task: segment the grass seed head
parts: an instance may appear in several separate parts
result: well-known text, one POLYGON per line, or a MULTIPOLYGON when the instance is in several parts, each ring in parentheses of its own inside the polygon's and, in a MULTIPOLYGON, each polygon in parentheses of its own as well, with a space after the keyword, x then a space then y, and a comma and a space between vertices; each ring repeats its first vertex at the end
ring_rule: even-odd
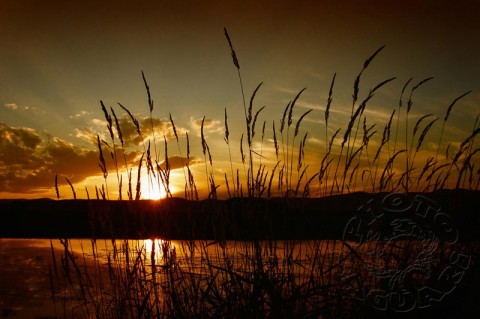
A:
POLYGON ((325 112, 325 118, 326 126, 328 126, 328 122, 330 110, 331 104, 333 100, 333 89, 335 81, 336 75, 336 73, 335 73, 332 79, 331 85, 330 86, 329 93, 327 101, 327 104, 325 112))
POLYGON ((150 89, 143 71, 142 72, 142 76, 147 93, 148 98, 148 102, 150 114, 152 113, 154 105, 154 103, 151 97, 150 89))
POLYGON ((276 135, 275 125, 275 121, 272 121, 273 129, 273 134, 274 144, 276 156, 277 160, 278 159, 279 153, 279 147, 276 135))
POLYGON ((234 64, 237 69, 240 69, 239 63, 234 49, 230 38, 227 30, 225 26, 224 28, 224 32, 230 48, 231 50, 231 54, 233 61, 234 64))
POLYGON ((224 111, 224 115, 225 129, 225 138, 224 138, 226 143, 229 144, 229 130, 227 118, 227 111, 225 107, 224 111))
POLYGON ((297 121, 295 129, 294 137, 296 137, 298 135, 299 131, 300 125, 305 116, 309 114, 309 113, 313 111, 313 109, 311 109, 302 114, 298 121, 297 121))
POLYGON ((286 116, 288 111, 290 108, 292 101, 289 101, 289 102, 285 108, 284 111, 281 121, 280 129, 280 133, 282 133, 284 129, 286 116))
POLYGON ((169 118, 171 123, 175 138, 176 138, 177 144, 179 140, 178 137, 176 129, 174 122, 170 113, 169 114, 169 118))
POLYGON ((447 110, 446 114, 444 118, 444 122, 447 122, 449 116, 451 112, 453 107, 456 103, 458 101, 470 93, 472 92, 470 91, 468 91, 455 99, 449 106, 447 110))
POLYGON ((111 115, 108 112, 103 102, 104 101, 100 101, 102 109, 102 110, 104 113, 105 118, 107 122, 107 127, 111 137, 111 138, 113 142, 114 138, 112 127, 112 123, 113 124, 111 115))
POLYGON ((421 134, 419 138, 416 150, 418 152, 423 142, 426 135, 432 126, 438 119, 437 117, 436 119, 432 120, 424 129, 421 134))
POLYGON ((122 133, 118 119, 115 113, 113 108, 111 106, 111 111, 115 120, 115 123, 118 137, 119 137, 122 147, 123 149, 124 145, 124 142, 122 133))

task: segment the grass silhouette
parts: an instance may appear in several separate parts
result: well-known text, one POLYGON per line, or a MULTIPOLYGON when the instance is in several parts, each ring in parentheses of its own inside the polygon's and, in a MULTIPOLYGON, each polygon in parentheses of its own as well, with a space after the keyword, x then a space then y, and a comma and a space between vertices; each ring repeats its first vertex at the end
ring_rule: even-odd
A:
MULTIPOLYGON (((364 303, 355 301, 339 274, 344 270, 346 260, 351 260, 349 267, 361 274, 364 270, 356 260, 365 258, 340 241, 259 240, 231 242, 223 240, 173 242, 169 240, 131 241, 127 239, 111 240, 105 258, 100 255, 100 241, 91 238, 91 261, 78 257, 67 238, 61 241, 64 249, 60 260, 52 247, 52 257, 55 271, 51 275, 53 296, 57 290, 68 291, 77 302, 83 316, 101 318, 283 318, 354 317, 360 313, 366 317, 377 314, 364 303)), ((261 135, 258 128, 263 107, 255 108, 255 98, 260 92, 262 82, 254 89, 247 106, 238 57, 226 28, 225 35, 238 76, 245 118, 245 129, 240 138, 240 160, 244 171, 234 170, 234 160, 228 123, 228 111, 224 111, 224 138, 228 151, 230 171, 222 176, 224 184, 219 184, 209 146, 204 133, 205 116, 202 120, 200 134, 208 199, 218 199, 218 189, 223 189, 230 199, 243 199, 236 203, 245 215, 254 213, 255 199, 323 197, 354 192, 359 190, 372 193, 389 192, 429 192, 452 188, 478 190, 480 182, 478 148, 474 142, 480 131, 477 117, 472 132, 458 143, 458 149, 450 146, 443 150, 444 131, 453 108, 468 92, 461 95, 450 104, 443 119, 436 152, 425 160, 418 155, 438 119, 433 114, 421 115, 411 129, 414 93, 433 78, 427 78, 410 87, 412 79, 408 80, 401 91, 398 107, 394 108, 380 138, 379 125, 369 123, 365 110, 376 93, 396 78, 385 79, 370 89, 363 100, 358 96, 363 75, 385 47, 380 47, 366 60, 354 81, 350 119, 345 128, 338 128, 332 135, 330 120, 336 75, 332 77, 324 117, 326 149, 316 168, 307 163, 305 154, 308 132, 303 133, 301 124, 312 110, 297 114, 295 106, 305 89, 300 90, 287 105, 279 121, 272 120, 272 138, 275 160, 271 166, 263 157, 267 122, 263 120, 261 135), (405 131, 404 146, 399 139, 402 124, 405 131), (261 146, 259 153, 252 147, 258 139, 261 146), (405 107, 404 96, 409 96, 405 107)), ((133 193, 132 168, 128 167, 125 152, 125 143, 115 111, 101 103, 110 137, 109 143, 97 137, 100 167, 105 182, 95 190, 97 199, 112 199, 106 182, 109 174, 103 150, 108 150, 112 158, 119 191, 118 199, 122 200, 123 179, 121 171, 126 170, 128 180, 127 199, 141 199, 141 169, 145 165, 149 184, 156 184, 164 189, 167 198, 173 198, 167 138, 163 136, 164 162, 160 163, 161 153, 152 115, 154 105, 147 79, 141 72, 148 98, 151 134, 139 160, 135 197, 133 193), (117 154, 120 146, 123 156, 123 166, 117 154)), ((199 201, 197 185, 190 167, 190 140, 187 132, 186 162, 182 162, 185 200, 199 201)), ((138 121, 126 107, 118 103, 130 119, 142 141, 146 141, 138 121)), ((445 260, 444 245, 440 243, 432 259, 439 263, 445 260)), ((181 158, 182 152, 173 116, 168 114, 181 158)), ((404 250, 393 267, 408 261, 412 253, 404 250)), ((418 240, 412 239, 399 245, 414 247, 418 240)), ((421 285, 426 281, 421 278, 413 281, 421 285)), ((368 282, 369 287, 378 286, 379 282, 368 282)), ((72 184, 68 181, 75 199, 76 194, 72 184)), ((69 316, 68 309, 63 309, 63 316, 69 316)), ((58 180, 56 176, 55 183, 58 198, 58 180)), ((236 223, 226 219, 226 223, 236 223)))

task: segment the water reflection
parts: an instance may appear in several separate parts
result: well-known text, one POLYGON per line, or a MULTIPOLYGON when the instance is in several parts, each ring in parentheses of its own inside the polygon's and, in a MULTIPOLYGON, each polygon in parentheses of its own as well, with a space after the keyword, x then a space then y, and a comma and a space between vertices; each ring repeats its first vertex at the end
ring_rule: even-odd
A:
MULTIPOLYGON (((199 240, 190 241, 182 240, 147 239, 142 240, 74 239, 68 239, 68 249, 73 253, 86 258, 99 259, 106 263, 108 260, 107 256, 113 257, 114 252, 121 253, 129 251, 130 255, 141 252, 150 257, 154 253, 155 260, 158 262, 163 258, 165 249, 174 250, 177 258, 191 258, 193 254, 201 256, 212 255, 218 255, 222 258, 224 253, 230 257, 236 256, 240 258, 247 256, 252 255, 254 250, 260 248, 265 256, 277 254, 277 255, 286 256, 290 255, 298 258, 313 258, 314 253, 338 253, 345 248, 340 240, 296 241, 289 240, 287 241, 260 241, 257 247, 255 242, 249 241, 229 241, 221 242, 217 241, 199 240)), ((8 242, 12 246, 37 248, 41 249, 52 248, 59 253, 65 251, 65 246, 60 239, 1 239, 2 247, 5 248, 8 242)))
MULTIPOLYGON (((449 267, 464 272, 469 266, 469 257, 460 251, 449 250, 439 244, 427 246, 421 241, 397 241, 387 244, 376 240, 366 244, 344 243, 338 240, 287 241, 174 241, 159 239, 131 240, 53 239, 0 239, 0 265, 3 270, 0 276, 0 292, 5 297, 0 303, 1 308, 20 313, 27 310, 44 309, 39 316, 57 316, 66 304, 80 312, 78 317, 91 316, 91 311, 105 311, 97 316, 102 317, 115 309, 126 308, 125 303, 132 303, 129 307, 135 310, 148 310, 158 314, 169 313, 161 307, 168 307, 180 302, 182 307, 210 312, 229 305, 220 303, 226 298, 232 298, 229 302, 243 303, 260 298, 270 308, 271 298, 281 298, 289 306, 320 313, 326 309, 314 307, 351 307, 352 300, 368 302, 367 297, 357 294, 383 288, 387 294, 397 288, 409 286, 413 293, 419 292, 427 281, 436 280, 435 273, 449 267), (206 309, 204 305, 196 304, 202 300, 210 300, 213 304, 206 309)), ((203 313, 192 313, 193 317, 207 315, 203 313)))

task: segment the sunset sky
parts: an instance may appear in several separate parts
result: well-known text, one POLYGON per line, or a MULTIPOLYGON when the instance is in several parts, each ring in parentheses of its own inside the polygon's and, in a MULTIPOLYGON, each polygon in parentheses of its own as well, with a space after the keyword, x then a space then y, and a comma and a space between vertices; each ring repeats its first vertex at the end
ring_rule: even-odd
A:
MULTIPOLYGON (((62 199, 71 197, 64 176, 73 182, 79 197, 86 197, 85 187, 93 194, 95 185, 101 185, 103 179, 98 164, 97 134, 110 143, 100 100, 109 108, 113 107, 120 120, 128 146, 127 161, 135 169, 143 147, 130 120, 116 102, 126 106, 139 121, 145 136, 150 133, 149 106, 141 72, 145 73, 154 103, 153 114, 160 158, 164 158, 163 134, 168 139, 172 168, 172 189, 182 195, 184 179, 179 156, 186 156, 185 132, 190 136, 192 166, 199 188, 205 189, 205 168, 200 137, 200 122, 205 115, 205 136, 213 157, 213 170, 220 180, 230 172, 228 149, 224 141, 224 108, 227 108, 233 161, 235 168, 242 168, 238 141, 245 130, 244 110, 237 73, 223 30, 227 27, 238 57, 247 101, 258 84, 264 82, 255 99, 254 110, 266 105, 257 122, 257 135, 266 120, 265 144, 260 145, 260 136, 256 136, 255 151, 264 154, 264 162, 275 163, 272 140, 272 120, 278 128, 285 106, 302 88, 307 88, 298 100, 294 114, 295 122, 307 109, 314 109, 303 121, 301 137, 308 131, 306 147, 311 175, 317 171, 325 145, 324 113, 331 79, 337 72, 329 125, 330 136, 339 128, 345 129, 351 115, 353 83, 365 60, 381 46, 386 45, 362 76, 359 95, 362 100, 377 83, 392 77, 397 79, 381 88, 365 109, 368 124, 377 124, 377 138, 381 138, 383 127, 396 107, 403 86, 411 76, 413 85, 430 76, 434 78, 416 91, 411 116, 412 125, 420 116, 430 113, 440 118, 432 129, 425 151, 435 152, 442 120, 450 103, 465 92, 473 90, 454 107, 446 127, 443 142, 457 145, 472 132, 476 116, 480 113, 480 4, 477 0, 441 1, 303 1, 75 1, 20 1, 2 0, 0 6, 0 198, 39 197, 55 197, 54 182, 55 174, 60 177, 62 199), (175 122, 182 154, 177 146, 169 120, 169 112, 175 122)), ((109 183, 116 182, 114 170, 110 165, 109 183)))

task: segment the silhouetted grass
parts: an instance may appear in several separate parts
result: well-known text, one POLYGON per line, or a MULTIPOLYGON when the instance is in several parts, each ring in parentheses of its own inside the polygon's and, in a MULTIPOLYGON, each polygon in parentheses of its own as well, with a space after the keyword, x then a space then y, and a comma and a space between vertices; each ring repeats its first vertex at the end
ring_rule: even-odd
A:
MULTIPOLYGON (((297 318, 350 317, 358 309, 367 317, 370 312, 354 300, 339 276, 347 265, 351 271, 363 272, 358 263, 366 257, 340 241, 250 241, 246 242, 192 241, 177 243, 161 240, 132 242, 128 240, 112 241, 105 258, 100 256, 98 240, 91 239, 92 257, 85 258, 86 251, 77 256, 66 239, 61 241, 65 251, 59 268, 53 255, 55 276, 51 275, 51 281, 70 293, 88 318, 297 318)), ((418 117, 412 132, 408 122, 412 120, 413 93, 433 78, 426 78, 411 88, 406 109, 403 105, 403 97, 412 79, 408 80, 401 91, 398 107, 394 107, 380 137, 376 139, 376 123, 369 122, 364 111, 376 92, 396 78, 387 78, 371 88, 363 101, 359 96, 362 77, 384 46, 375 51, 365 62, 354 81, 350 119, 344 128, 339 128, 331 135, 329 123, 333 101, 336 73, 332 78, 324 114, 325 149, 318 159, 318 167, 306 162, 308 132, 301 132, 301 123, 313 110, 308 110, 295 117, 295 106, 305 89, 300 90, 286 106, 279 121, 272 120, 272 137, 275 161, 264 160, 265 120, 262 127, 259 153, 254 148, 257 125, 265 106, 254 108, 254 102, 262 83, 254 89, 247 109, 239 62, 230 37, 225 28, 225 34, 239 79, 246 126, 241 135, 239 160, 232 155, 227 109, 224 113, 225 133, 224 139, 228 149, 230 172, 224 172, 219 180, 225 180, 225 185, 217 184, 213 157, 204 133, 205 116, 202 120, 200 132, 208 198, 216 199, 220 189, 229 197, 265 197, 310 197, 316 187, 316 196, 325 196, 362 190, 371 192, 412 191, 431 191, 448 188, 450 180, 458 187, 478 189, 480 182, 478 155, 480 148, 474 145, 480 129, 476 120, 471 134, 462 141, 452 157, 447 147, 445 159, 439 157, 445 126, 455 104, 470 92, 460 95, 448 107, 443 121, 435 156, 424 159, 417 156, 438 119, 429 114, 418 117), (243 164, 244 178, 232 166, 237 162, 243 164), (399 130, 404 127, 405 141, 399 141, 399 130), (248 149, 244 150, 244 135, 248 149)), ((107 109, 101 101, 112 146, 98 137, 99 165, 106 183, 96 190, 97 198, 110 199, 107 185, 108 169, 102 149, 108 147, 115 166, 119 195, 122 200, 122 171, 126 171, 128 182, 127 198, 141 200, 141 172, 144 164, 147 169, 148 181, 164 189, 167 197, 172 197, 168 141, 164 135, 164 166, 159 165, 160 156, 152 114, 154 103, 143 71, 142 76, 147 91, 151 130, 151 136, 144 138, 138 121, 127 108, 118 103, 131 120, 143 142, 143 151, 138 162, 135 198, 132 191, 132 168, 128 167, 121 128, 113 108, 107 109), (117 161, 116 138, 120 141, 124 162, 117 161), (116 134, 112 128, 114 115, 116 134)), ((185 183, 185 199, 199 200, 196 182, 190 167, 190 140, 187 132, 185 136, 187 146, 186 159, 182 166, 185 183)), ((181 158, 182 153, 174 119, 168 114, 181 158)), ((250 201, 245 200, 244 214, 251 213, 250 201)), ((397 259, 408 260, 410 255, 407 250, 397 259)), ((55 183, 58 199, 58 181, 56 176, 55 183)), ((372 288, 379 282, 368 282, 372 288)), ((73 185, 68 181, 76 198, 73 185)))

